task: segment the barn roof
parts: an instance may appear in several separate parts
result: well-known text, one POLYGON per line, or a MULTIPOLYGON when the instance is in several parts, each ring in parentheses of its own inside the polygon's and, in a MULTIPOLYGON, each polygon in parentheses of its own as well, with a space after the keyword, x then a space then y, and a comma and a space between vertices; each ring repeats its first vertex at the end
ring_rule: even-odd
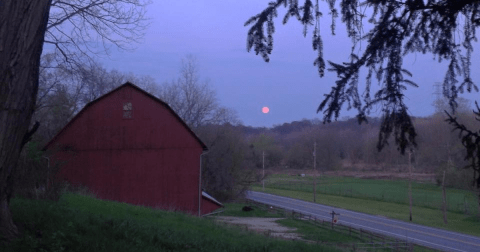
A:
POLYGON ((109 96, 119 90, 123 88, 128 86, 133 88, 137 90, 155 101, 159 103, 169 110, 185 128, 198 142, 202 147, 204 151, 208 150, 207 146, 200 139, 170 106, 165 102, 135 85, 130 82, 126 82, 126 83, 114 89, 102 96, 86 104, 82 110, 78 113, 68 122, 66 126, 65 126, 46 144, 42 150, 47 150, 50 146, 73 122, 91 106, 101 100, 109 96))
POLYGON ((209 200, 222 207, 224 206, 224 205, 210 195, 204 191, 202 191, 202 197, 203 197, 209 200))

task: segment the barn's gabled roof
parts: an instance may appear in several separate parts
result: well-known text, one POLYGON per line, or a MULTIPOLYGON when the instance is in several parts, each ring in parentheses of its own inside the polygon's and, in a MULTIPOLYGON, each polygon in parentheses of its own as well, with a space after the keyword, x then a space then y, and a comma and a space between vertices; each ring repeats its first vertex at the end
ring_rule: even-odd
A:
POLYGON ((168 104, 137 86, 127 81, 126 83, 114 89, 102 96, 86 104, 83 109, 72 118, 50 141, 46 144, 42 150, 47 150, 50 146, 67 128, 69 128, 72 123, 91 106, 101 100, 107 97, 121 89, 128 86, 133 88, 139 91, 150 98, 159 103, 169 110, 185 128, 198 142, 202 147, 205 152, 209 149, 207 147, 201 140, 180 117, 168 104))

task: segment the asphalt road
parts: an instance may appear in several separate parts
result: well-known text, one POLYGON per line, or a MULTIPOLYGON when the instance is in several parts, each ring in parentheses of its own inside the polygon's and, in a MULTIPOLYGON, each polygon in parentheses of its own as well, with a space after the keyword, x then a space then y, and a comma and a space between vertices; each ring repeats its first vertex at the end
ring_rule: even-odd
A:
POLYGON ((247 194, 248 199, 262 203, 314 216, 318 219, 323 219, 331 222, 331 212, 339 213, 339 223, 344 225, 362 229, 408 241, 417 244, 443 251, 453 251, 458 252, 467 251, 476 252, 480 251, 480 237, 472 236, 430 227, 410 223, 402 221, 389 219, 385 217, 366 214, 314 203, 258 192, 249 191, 247 194))

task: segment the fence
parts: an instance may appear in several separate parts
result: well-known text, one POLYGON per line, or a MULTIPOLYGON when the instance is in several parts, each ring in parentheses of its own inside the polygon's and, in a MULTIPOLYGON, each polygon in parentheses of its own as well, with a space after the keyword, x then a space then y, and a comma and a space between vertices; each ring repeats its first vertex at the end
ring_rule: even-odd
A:
MULTIPOLYGON (((321 194, 364 199, 403 204, 408 204, 408 198, 407 187, 385 187, 379 184, 366 186, 337 183, 330 183, 325 181, 317 182, 316 192, 321 194), (371 190, 367 190, 364 188, 371 188, 371 190)), ((447 210, 470 215, 475 215, 478 211, 476 207, 476 197, 473 193, 455 189, 447 189, 447 210)), ((441 191, 442 190, 434 191, 427 189, 418 189, 413 188, 413 205, 435 209, 440 209, 443 201, 441 191)), ((313 193, 313 181, 305 179, 286 180, 265 181, 265 186, 269 188, 303 192, 313 193)))
POLYGON ((346 234, 350 236, 358 238, 365 242, 359 243, 336 243, 316 241, 312 241, 318 244, 329 245, 351 249, 354 251, 370 251, 374 250, 401 251, 413 251, 415 245, 404 240, 401 240, 394 238, 371 232, 367 230, 354 228, 340 224, 341 223, 334 224, 330 221, 327 221, 323 219, 319 219, 314 216, 309 215, 298 212, 292 211, 277 207, 263 204, 252 200, 246 200, 246 204, 254 205, 262 209, 273 212, 276 212, 286 217, 290 217, 296 219, 300 219, 311 223, 321 228, 328 228, 340 233, 346 234))

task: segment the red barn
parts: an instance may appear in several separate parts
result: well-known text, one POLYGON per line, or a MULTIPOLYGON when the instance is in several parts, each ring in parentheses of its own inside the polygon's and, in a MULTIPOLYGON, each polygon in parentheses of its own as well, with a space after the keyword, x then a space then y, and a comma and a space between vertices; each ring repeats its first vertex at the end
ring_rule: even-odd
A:
POLYGON ((87 186, 98 198, 154 207, 182 211, 201 216, 217 209, 223 205, 207 194, 201 192, 201 155, 208 149, 205 145, 167 104, 136 86, 128 82, 86 105, 44 148, 52 151, 51 162, 61 166, 57 176, 74 185, 87 186))

